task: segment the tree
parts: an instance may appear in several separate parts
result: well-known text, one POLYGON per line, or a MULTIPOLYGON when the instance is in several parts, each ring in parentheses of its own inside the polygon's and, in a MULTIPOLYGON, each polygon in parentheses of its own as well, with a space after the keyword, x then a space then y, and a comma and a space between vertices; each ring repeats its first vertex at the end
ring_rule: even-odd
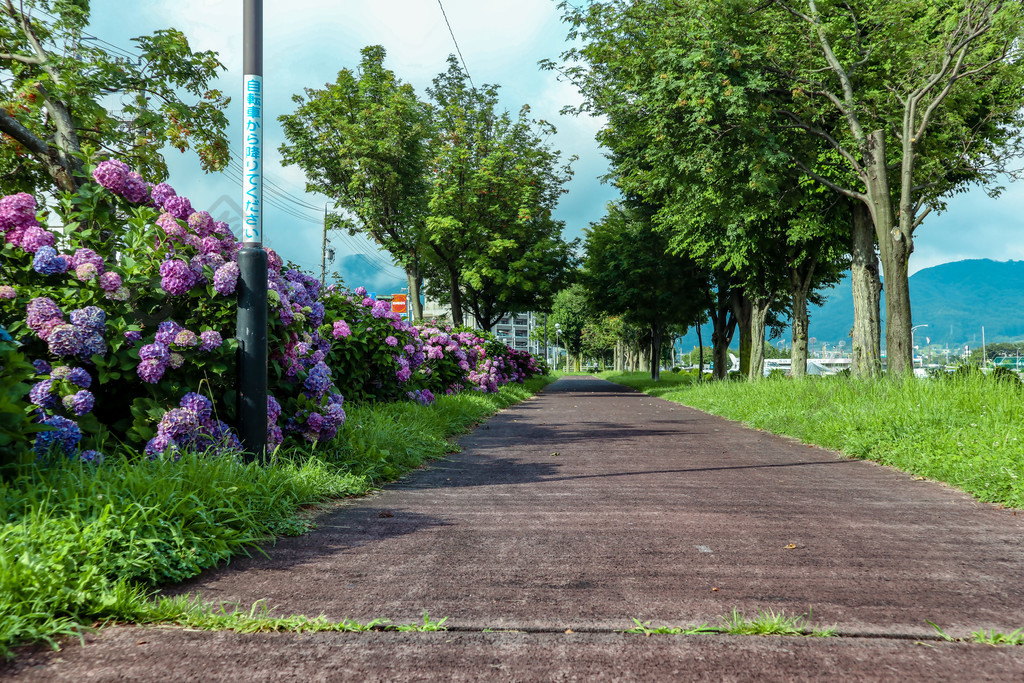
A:
POLYGON ((774 1, 777 12, 766 12, 764 25, 774 27, 768 40, 785 43, 786 62, 771 61, 781 87, 795 94, 792 104, 777 111, 796 128, 827 142, 858 180, 854 186, 835 183, 804 165, 808 174, 842 194, 864 203, 872 215, 886 283, 887 356, 890 371, 898 374, 911 370, 911 315, 907 265, 913 249, 914 234, 930 211, 943 208, 942 197, 964 188, 967 183, 992 181, 1010 159, 1022 153, 1020 132, 1024 77, 1018 45, 1024 26, 1021 3, 996 0, 917 0, 895 4, 865 0, 849 3, 774 1), (839 131, 822 130, 817 123, 830 114, 841 118, 845 125, 839 131))
POLYGON ((358 72, 342 68, 335 82, 320 89, 305 89, 305 95, 292 96, 298 106, 293 114, 279 116, 288 143, 280 147, 284 165, 297 164, 306 173, 306 190, 326 195, 355 217, 334 216, 334 224, 353 233, 365 232, 406 269, 414 320, 422 319, 420 292, 423 274, 427 190, 427 148, 430 131, 430 109, 416 97, 413 87, 398 80, 393 72, 382 66, 387 53, 382 46, 367 46, 361 52, 362 58, 358 72))
MULTIPOLYGON (((653 220, 670 239, 672 251, 695 258, 708 270, 721 273, 729 291, 718 303, 728 302, 740 332, 741 369, 752 378, 760 377, 762 339, 769 316, 789 299, 794 305, 795 331, 806 330, 806 302, 811 285, 822 286, 826 279, 813 277, 827 270, 821 258, 836 258, 842 251, 818 248, 824 242, 835 244, 835 227, 802 217, 819 209, 820 201, 812 201, 791 160, 748 121, 764 119, 758 98, 746 95, 764 90, 761 76, 737 70, 735 53, 706 42, 698 43, 688 33, 688 23, 673 3, 608 3, 595 3, 567 15, 576 32, 589 40, 585 45, 564 55, 572 65, 565 71, 585 95, 585 104, 578 110, 604 114, 610 122, 598 136, 612 152, 613 173, 620 188, 660 207, 653 220)), ((716 314, 719 357, 717 377, 721 371, 731 332, 726 334, 729 316, 716 314)))
POLYGON ((622 315, 627 322, 642 326, 650 332, 652 381, 659 381, 663 338, 668 327, 673 324, 691 325, 697 323, 702 313, 708 284, 706 272, 699 268, 694 260, 668 253, 669 241, 653 229, 650 218, 650 206, 632 210, 620 204, 611 204, 603 220, 592 225, 586 235, 585 283, 589 290, 595 308, 614 315, 622 315))
MULTIPOLYGON (((644 107, 646 92, 673 99, 672 109, 642 111, 652 138, 676 129, 698 142, 738 134, 754 141, 765 154, 740 156, 735 163, 749 169, 751 184, 758 184, 774 153, 783 154, 816 181, 867 206, 879 244, 887 286, 887 340, 890 369, 897 374, 909 368, 911 325, 907 269, 914 233, 929 211, 943 209, 943 197, 973 182, 991 183, 1020 152, 1021 103, 1024 86, 1018 44, 1024 22, 1020 3, 991 0, 910 0, 898 4, 864 0, 846 2, 781 0, 707 0, 626 2, 617 0, 566 13, 577 35, 586 35, 591 45, 573 54, 615 64, 601 75, 605 92, 614 80, 630 96, 620 98, 619 107, 644 107), (805 139, 795 143, 794 132, 805 139)), ((714 169, 717 156, 696 154, 697 160, 714 169)), ((857 289, 858 296, 871 297, 871 285, 857 289)), ((593 78, 583 67, 574 73, 593 78)))
POLYGON ((0 6, 0 98, 4 104, 0 109, 0 170, 6 191, 51 189, 73 191, 84 182, 84 159, 95 156, 117 156, 142 175, 159 180, 168 175, 161 151, 168 144, 182 151, 194 147, 206 172, 223 169, 229 157, 224 110, 230 99, 208 85, 224 67, 214 52, 192 52, 183 33, 171 28, 133 39, 140 53, 137 62, 114 49, 87 40, 84 32, 89 16, 88 2, 30 1, 19 3, 6 0, 0 6), (180 93, 193 97, 185 102, 180 93))
POLYGON ((447 71, 437 76, 427 91, 434 104, 434 134, 431 151, 431 185, 426 229, 430 250, 433 290, 450 303, 454 322, 461 325, 464 308, 470 309, 484 329, 507 312, 549 307, 554 292, 564 285, 574 245, 561 240, 562 222, 552 219, 552 213, 571 176, 571 160, 560 166, 560 153, 543 142, 556 130, 548 122, 529 119, 529 107, 525 105, 514 119, 507 111, 497 113, 497 86, 471 87, 455 56, 450 56, 447 71))
POLYGON ((576 283, 558 292, 555 296, 551 313, 548 319, 549 329, 554 329, 555 325, 559 325, 558 341, 566 350, 569 355, 574 356, 578 359, 582 350, 583 330, 592 319, 593 313, 586 288, 581 283, 576 283))

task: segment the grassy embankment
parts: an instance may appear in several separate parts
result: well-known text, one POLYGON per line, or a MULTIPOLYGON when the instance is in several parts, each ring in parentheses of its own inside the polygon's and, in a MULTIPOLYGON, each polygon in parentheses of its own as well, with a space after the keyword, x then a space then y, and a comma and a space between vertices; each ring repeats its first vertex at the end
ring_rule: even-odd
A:
POLYGON ((493 395, 469 393, 441 397, 429 408, 411 403, 347 406, 348 418, 337 441, 302 452, 278 453, 270 466, 245 465, 228 458, 183 457, 178 463, 152 462, 122 455, 111 456, 100 466, 72 463, 36 469, 0 486, 0 655, 10 656, 13 644, 44 641, 79 632, 82 626, 109 620, 139 623, 178 623, 194 627, 248 630, 355 630, 382 628, 433 630, 438 622, 404 626, 328 622, 304 617, 272 618, 263 609, 214 608, 180 599, 152 599, 153 587, 183 580, 238 554, 248 553, 280 535, 297 535, 311 528, 310 507, 330 499, 362 494, 456 448, 447 437, 462 433, 486 417, 539 391, 551 378, 536 378, 523 385, 507 385, 493 395))
POLYGON ((842 377, 811 377, 797 381, 785 378, 771 378, 756 382, 695 382, 693 375, 665 373, 656 385, 646 375, 603 373, 599 376, 663 398, 744 423, 752 427, 786 435, 841 452, 853 458, 870 459, 916 475, 949 483, 983 500, 1024 509, 1024 387, 1017 383, 977 375, 926 380, 908 378, 903 381, 860 381, 842 377))

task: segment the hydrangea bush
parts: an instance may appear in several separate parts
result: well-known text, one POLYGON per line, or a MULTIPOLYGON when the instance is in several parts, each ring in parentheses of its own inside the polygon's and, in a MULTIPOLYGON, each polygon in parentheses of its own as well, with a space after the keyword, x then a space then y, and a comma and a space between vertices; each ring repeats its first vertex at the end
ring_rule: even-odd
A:
MULTIPOLYGON (((96 460, 104 443, 123 442, 152 457, 174 457, 184 449, 237 451, 235 392, 237 254, 240 246, 227 225, 198 210, 166 184, 150 185, 120 161, 102 161, 93 172, 94 182, 62 198, 56 217, 41 213, 33 197, 23 193, 0 198, 0 322, 19 344, 18 354, 31 360, 31 377, 16 378, 11 392, 37 431, 23 450, 23 459, 61 453, 96 460), (18 381, 30 387, 21 398, 18 381), (46 227, 60 219, 64 229, 46 227)), ((287 440, 321 442, 334 438, 345 419, 344 400, 410 400, 429 404, 437 394, 465 390, 490 391, 541 372, 535 360, 475 331, 412 325, 391 312, 389 303, 368 298, 362 287, 350 292, 334 285, 323 290, 319 281, 284 262, 268 248, 269 350, 268 443, 273 447, 287 440)))

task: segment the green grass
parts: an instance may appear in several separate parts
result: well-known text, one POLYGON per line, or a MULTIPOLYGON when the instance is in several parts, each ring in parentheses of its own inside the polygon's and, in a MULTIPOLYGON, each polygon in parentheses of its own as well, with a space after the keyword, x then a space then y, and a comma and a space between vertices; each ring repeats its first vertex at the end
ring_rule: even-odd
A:
MULTIPOLYGON (((34 468, 0 484, 0 654, 9 658, 16 643, 48 642, 80 632, 83 626, 107 620, 150 623, 228 624, 241 624, 243 614, 150 598, 155 587, 184 580, 235 555, 254 552, 277 536, 299 534, 311 528, 310 509, 328 499, 362 494, 454 449, 447 437, 464 432, 489 415, 540 390, 552 378, 538 378, 521 385, 508 385, 495 395, 467 394, 440 397, 432 407, 410 404, 346 405, 348 417, 340 438, 332 444, 277 454, 269 465, 243 464, 231 458, 183 457, 177 464, 113 455, 100 466, 69 462, 45 468, 34 468)), ((258 610, 248 613, 249 624, 278 624, 258 610)), ((441 625, 426 618, 419 630, 441 625)))
POLYGON ((983 500, 1016 508, 1024 507, 1024 390, 1019 386, 978 375, 926 380, 919 379, 864 381, 841 377, 810 377, 800 380, 770 378, 757 382, 695 382, 689 374, 664 373, 657 386, 643 375, 602 373, 604 377, 654 395, 766 430, 842 452, 850 457, 874 460, 922 477, 949 483, 983 500))
POLYGON ((677 635, 718 634, 739 635, 763 635, 817 637, 831 637, 836 635, 836 627, 812 627, 806 615, 790 616, 781 611, 777 613, 770 609, 760 611, 751 618, 735 609, 728 616, 719 616, 719 626, 715 627, 704 624, 686 627, 652 627, 649 622, 642 622, 634 618, 635 627, 622 631, 626 633, 648 635, 660 634, 677 635))

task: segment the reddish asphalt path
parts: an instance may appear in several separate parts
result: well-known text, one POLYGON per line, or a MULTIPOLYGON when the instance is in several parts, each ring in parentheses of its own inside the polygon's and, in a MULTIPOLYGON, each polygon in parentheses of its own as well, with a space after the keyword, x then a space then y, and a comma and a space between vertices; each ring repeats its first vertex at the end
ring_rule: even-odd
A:
POLYGON ((280 613, 407 623, 447 616, 447 633, 269 634, 200 633, 176 629, 111 628, 57 654, 29 650, 0 676, 24 680, 821 680, 1024 680, 1024 649, 937 642, 929 620, 954 637, 982 629, 1008 633, 1024 626, 1024 515, 980 503, 949 487, 760 432, 596 379, 566 376, 534 398, 502 412, 461 440, 463 451, 369 497, 338 503, 320 517, 318 530, 303 537, 280 540, 265 557, 243 558, 176 589, 213 601, 250 603, 263 598, 280 613), (827 639, 705 636, 641 636, 618 633, 638 619, 657 625, 716 624, 735 609, 750 615, 765 609, 810 617, 812 625, 835 625, 841 636, 827 639))

